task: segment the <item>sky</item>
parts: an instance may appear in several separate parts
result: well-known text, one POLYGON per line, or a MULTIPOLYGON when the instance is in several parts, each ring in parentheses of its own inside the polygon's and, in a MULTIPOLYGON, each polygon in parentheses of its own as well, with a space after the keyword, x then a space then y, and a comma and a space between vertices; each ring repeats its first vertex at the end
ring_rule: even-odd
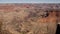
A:
POLYGON ((60 3, 60 0, 0 0, 0 3, 60 3))

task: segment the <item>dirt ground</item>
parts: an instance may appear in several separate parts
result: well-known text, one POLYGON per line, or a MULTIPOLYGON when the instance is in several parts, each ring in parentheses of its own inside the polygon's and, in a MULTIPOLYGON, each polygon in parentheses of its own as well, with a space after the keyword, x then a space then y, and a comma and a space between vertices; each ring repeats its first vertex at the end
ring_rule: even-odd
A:
POLYGON ((57 25, 58 24, 60 19, 59 20, 60 16, 59 17, 60 12, 59 14, 60 8, 60 4, 0 4, 0 34, 55 34, 57 25))

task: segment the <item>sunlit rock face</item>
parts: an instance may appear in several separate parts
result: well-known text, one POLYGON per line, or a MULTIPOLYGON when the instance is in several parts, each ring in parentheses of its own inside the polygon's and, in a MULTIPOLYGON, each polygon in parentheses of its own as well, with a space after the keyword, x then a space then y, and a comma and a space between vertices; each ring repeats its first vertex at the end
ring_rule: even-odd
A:
POLYGON ((57 15, 57 10, 59 10, 60 6, 60 4, 0 4, 0 34, 55 34, 56 30, 57 21, 57 17, 58 13, 57 15))

